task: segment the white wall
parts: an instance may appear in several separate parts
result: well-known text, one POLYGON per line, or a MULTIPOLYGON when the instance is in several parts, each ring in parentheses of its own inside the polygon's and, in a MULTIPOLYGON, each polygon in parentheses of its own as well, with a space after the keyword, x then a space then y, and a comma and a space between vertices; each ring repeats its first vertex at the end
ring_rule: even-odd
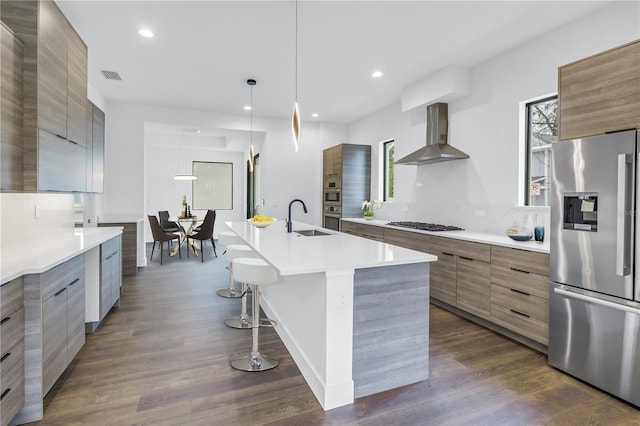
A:
MULTIPOLYGON (((171 216, 179 216, 182 206, 182 196, 186 195, 188 205, 192 205, 192 181, 176 181, 173 177, 176 172, 178 160, 181 164, 180 172, 183 171, 185 152, 189 173, 191 169, 191 161, 198 161, 233 163, 233 210, 217 210, 214 235, 227 228, 222 224, 226 221, 236 221, 245 219, 246 187, 238 186, 238 182, 244 182, 244 176, 246 172, 243 152, 230 152, 207 149, 193 145, 183 151, 179 135, 147 133, 146 142, 147 146, 145 160, 146 168, 146 204, 145 225, 147 221, 146 214, 157 215, 158 210, 168 210, 171 216)), ((193 214, 202 215, 206 214, 206 210, 192 210, 193 214)), ((150 232, 146 235, 148 241, 153 241, 150 232)))
MULTIPOLYGON (((190 128, 249 130, 249 121, 245 115, 226 115, 205 111, 179 109, 120 103, 108 103, 109 116, 106 121, 107 140, 105 150, 105 189, 100 214, 132 214, 144 217, 148 214, 157 214, 158 206, 171 200, 157 201, 151 197, 158 191, 148 193, 145 200, 145 176, 151 176, 145 169, 151 165, 145 159, 145 123, 168 123, 190 128)), ((299 152, 294 153, 290 121, 253 117, 253 131, 266 133, 263 145, 259 151, 261 168, 261 194, 266 203, 261 212, 285 221, 289 202, 297 197, 306 202, 309 212, 305 216, 297 204, 293 209, 293 219, 321 225, 322 148, 346 141, 347 126, 302 122, 299 152)), ((240 188, 244 193, 246 186, 244 172, 234 184, 234 188, 240 188)), ((241 211, 234 219, 242 220, 245 216, 245 203, 243 198, 241 211)), ((175 163, 167 164, 169 175, 175 173, 175 163)), ((181 199, 177 197, 172 204, 179 206, 181 199)), ((150 230, 146 224, 144 233, 149 234, 150 230)), ((167 204, 164 209, 174 210, 167 204)), ((218 231, 223 228, 216 226, 218 231)))
MULTIPOLYGON (((429 221, 455 225, 474 230, 501 233, 516 220, 523 220, 525 214, 544 213, 548 225, 548 209, 518 208, 518 175, 519 101, 557 91, 557 67, 634 40, 640 36, 640 7, 638 2, 617 2, 606 6, 592 14, 472 68, 472 86, 470 95, 449 102, 449 144, 471 155, 469 159, 418 166, 399 165, 395 166, 395 202, 382 207, 377 216, 383 219, 429 221), (484 216, 477 216, 475 211, 484 211, 484 216)), ((424 145, 426 128, 425 106, 402 114, 399 101, 371 116, 352 124, 349 129, 350 142, 373 144, 373 164, 378 164, 378 142, 391 138, 395 139, 396 159, 401 158, 424 145)), ((377 169, 372 176, 372 188, 377 188, 378 176, 377 169)))

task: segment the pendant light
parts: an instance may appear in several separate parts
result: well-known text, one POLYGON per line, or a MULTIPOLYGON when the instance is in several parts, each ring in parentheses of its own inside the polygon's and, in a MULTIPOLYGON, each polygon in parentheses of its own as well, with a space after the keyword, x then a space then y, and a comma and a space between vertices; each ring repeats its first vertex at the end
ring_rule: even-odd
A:
POLYGON ((294 108, 292 116, 292 131, 294 143, 294 148, 296 153, 298 150, 298 144, 300 128, 300 122, 298 104, 298 1, 296 0, 295 5, 295 99, 294 108))
POLYGON ((250 94, 251 92, 250 99, 250 135, 249 158, 249 172, 253 173, 254 167, 253 169, 253 165, 254 149, 252 139, 253 134, 252 129, 253 102, 253 88, 257 83, 255 79, 247 79, 247 83, 250 87, 250 94))
MULTIPOLYGON (((184 133, 181 138, 182 152, 183 155, 178 157, 178 165, 176 174, 174 176, 174 180, 187 181, 192 181, 197 179, 197 177, 191 173, 187 173, 188 167, 187 144, 187 140, 188 136, 184 133), (184 173, 179 173, 180 169, 181 158, 184 158, 184 173)), ((189 154, 190 152, 190 143, 189 145, 189 154)))

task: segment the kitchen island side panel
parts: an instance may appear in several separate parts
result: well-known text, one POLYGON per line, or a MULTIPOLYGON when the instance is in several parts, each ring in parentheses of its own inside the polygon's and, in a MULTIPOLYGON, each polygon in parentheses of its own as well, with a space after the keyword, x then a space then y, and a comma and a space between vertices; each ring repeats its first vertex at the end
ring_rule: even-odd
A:
POLYGON ((356 398, 428 379, 429 357, 429 263, 413 264, 357 269, 354 278, 353 351, 353 367, 354 397, 356 398))

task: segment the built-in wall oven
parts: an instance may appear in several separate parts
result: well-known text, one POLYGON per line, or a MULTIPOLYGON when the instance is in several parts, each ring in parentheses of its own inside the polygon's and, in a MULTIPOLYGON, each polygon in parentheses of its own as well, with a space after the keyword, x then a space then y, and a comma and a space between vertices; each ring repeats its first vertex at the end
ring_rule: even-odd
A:
POLYGON ((323 213, 323 227, 329 229, 339 231, 341 230, 341 208, 338 206, 329 206, 325 205, 323 213))

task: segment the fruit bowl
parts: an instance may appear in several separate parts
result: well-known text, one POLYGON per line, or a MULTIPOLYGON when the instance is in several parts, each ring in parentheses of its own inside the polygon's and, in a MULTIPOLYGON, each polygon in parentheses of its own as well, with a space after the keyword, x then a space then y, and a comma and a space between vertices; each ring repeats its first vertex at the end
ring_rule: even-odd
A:
POLYGON ((532 234, 526 227, 514 226, 507 229, 507 235, 512 239, 516 241, 528 241, 532 238, 532 234))
POLYGON ((278 220, 274 218, 270 218, 270 220, 255 220, 255 218, 250 218, 252 219, 248 219, 248 222, 252 224, 254 226, 259 228, 263 228, 267 227, 273 223, 277 221, 278 220))

